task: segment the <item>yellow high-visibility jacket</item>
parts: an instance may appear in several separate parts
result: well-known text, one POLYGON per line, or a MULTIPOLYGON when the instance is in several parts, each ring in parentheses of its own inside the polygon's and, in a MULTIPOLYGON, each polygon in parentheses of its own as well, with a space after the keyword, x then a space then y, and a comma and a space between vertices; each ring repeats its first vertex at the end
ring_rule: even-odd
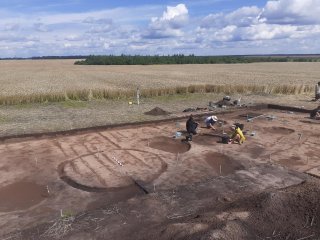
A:
POLYGON ((234 138, 238 133, 240 137, 240 143, 243 143, 246 139, 244 136, 244 135, 241 129, 239 127, 237 128, 236 129, 231 138, 234 138))

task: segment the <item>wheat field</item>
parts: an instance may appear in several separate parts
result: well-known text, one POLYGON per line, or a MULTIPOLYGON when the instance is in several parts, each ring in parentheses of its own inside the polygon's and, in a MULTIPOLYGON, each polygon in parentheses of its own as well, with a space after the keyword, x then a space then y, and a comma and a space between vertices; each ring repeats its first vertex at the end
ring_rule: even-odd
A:
POLYGON ((199 65, 179 65, 115 66, 100 66, 74 65, 75 60, 1 60, 0 65, 0 104, 12 104, 26 102, 63 101, 67 99, 86 100, 93 98, 110 98, 134 95, 136 88, 140 87, 142 96, 156 96, 160 95, 190 92, 257 92, 289 94, 309 93, 313 91, 313 87, 320 79, 320 62, 302 63, 287 62, 283 63, 223 64, 199 65))

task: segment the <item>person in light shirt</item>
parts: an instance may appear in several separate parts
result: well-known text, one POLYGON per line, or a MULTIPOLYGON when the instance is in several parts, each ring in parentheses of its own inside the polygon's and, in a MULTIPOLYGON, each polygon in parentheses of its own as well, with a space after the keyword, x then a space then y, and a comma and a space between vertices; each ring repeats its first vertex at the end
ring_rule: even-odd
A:
POLYGON ((214 125, 218 120, 219 119, 215 116, 213 115, 211 116, 210 116, 205 119, 205 123, 207 128, 212 128, 210 129, 216 130, 214 126, 214 125))

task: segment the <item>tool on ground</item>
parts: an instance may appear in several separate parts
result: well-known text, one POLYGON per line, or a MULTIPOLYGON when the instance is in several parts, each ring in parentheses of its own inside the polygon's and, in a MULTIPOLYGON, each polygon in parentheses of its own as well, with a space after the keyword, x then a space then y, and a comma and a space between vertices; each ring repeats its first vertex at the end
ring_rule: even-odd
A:
POLYGON ((175 138, 178 138, 182 136, 182 133, 178 131, 175 133, 175 138))
POLYGON ((265 116, 265 114, 261 114, 263 115, 257 115, 259 116, 249 118, 249 116, 247 116, 247 122, 251 122, 255 119, 259 118, 263 116, 265 116))
POLYGON ((225 135, 221 137, 221 142, 224 144, 228 144, 230 139, 231 138, 227 135, 225 135))

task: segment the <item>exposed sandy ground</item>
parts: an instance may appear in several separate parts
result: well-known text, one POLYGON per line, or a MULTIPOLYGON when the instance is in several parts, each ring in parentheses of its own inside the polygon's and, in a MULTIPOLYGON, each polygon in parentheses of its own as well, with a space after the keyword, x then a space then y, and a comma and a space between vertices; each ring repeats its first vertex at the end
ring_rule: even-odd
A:
POLYGON ((320 71, 320 62, 308 63, 264 63, 242 64, 221 64, 199 65, 162 65, 140 66, 95 66, 73 65, 75 60, 24 60, 22 61, 0 61, 0 96, 4 96, 20 94, 63 92, 67 90, 92 89, 136 89, 137 85, 143 88, 155 88, 173 86, 186 86, 194 84, 254 84, 284 84, 313 85, 319 81, 320 71))
MULTIPOLYGON (((235 121, 243 121, 248 132, 248 138, 244 145, 224 145, 219 142, 222 125, 215 134, 203 128, 190 145, 172 137, 177 130, 184 130, 185 119, 165 123, 108 129, 48 137, 6 140, 0 143, 0 239, 12 240, 39 239, 226 239, 320 239, 319 180, 310 176, 319 176, 319 123, 308 119, 306 114, 269 110, 255 110, 276 117, 269 121, 265 116, 250 123, 238 115, 252 111, 244 108, 241 112, 227 113, 228 109, 215 109, 214 114, 228 123, 224 130, 235 121), (256 136, 249 136, 254 131, 256 136)), ((15 93, 24 93, 37 92, 63 91, 67 89, 100 88, 119 88, 119 81, 124 88, 134 88, 138 85, 149 87, 162 87, 164 82, 179 85, 209 83, 242 82, 240 83, 315 84, 319 79, 319 63, 280 63, 233 65, 158 66, 73 66, 71 61, 12 61, 0 61, 0 95, 11 95, 15 93)), ((8 106, 0 106, 0 137, 51 132, 121 123, 126 123, 164 119, 190 115, 182 112, 186 108, 207 108, 209 101, 220 101, 223 95, 207 94, 193 94, 141 100, 141 105, 129 105, 127 101, 98 101, 8 106), (172 114, 166 116, 152 116, 143 114, 158 106, 172 114)), ((248 106, 261 103, 272 103, 313 109, 320 103, 311 101, 313 96, 247 95, 242 97, 242 103, 248 106)), ((230 96, 236 100, 239 96, 230 96)))
MULTIPOLYGON (((243 108, 231 113, 217 112, 217 117, 228 124, 217 126, 216 132, 203 128, 190 145, 181 140, 172 138, 175 132, 184 130, 185 119, 177 121, 80 133, 67 136, 60 135, 47 138, 5 140, 0 146, 1 159, 0 194, 7 196, 0 201, 0 236, 5 239, 53 239, 57 237, 64 239, 275 239, 316 239, 320 237, 320 215, 318 205, 320 198, 318 181, 303 173, 313 170, 312 174, 318 174, 320 163, 318 151, 319 123, 308 119, 306 114, 275 110, 243 108), (244 123, 247 131, 247 141, 242 145, 233 144, 227 145, 220 143, 218 136, 224 131, 228 132, 229 126, 236 121, 244 123), (252 112, 265 115, 250 122, 240 115, 249 116, 252 112)), ((203 116, 198 119, 203 124, 203 116)))

